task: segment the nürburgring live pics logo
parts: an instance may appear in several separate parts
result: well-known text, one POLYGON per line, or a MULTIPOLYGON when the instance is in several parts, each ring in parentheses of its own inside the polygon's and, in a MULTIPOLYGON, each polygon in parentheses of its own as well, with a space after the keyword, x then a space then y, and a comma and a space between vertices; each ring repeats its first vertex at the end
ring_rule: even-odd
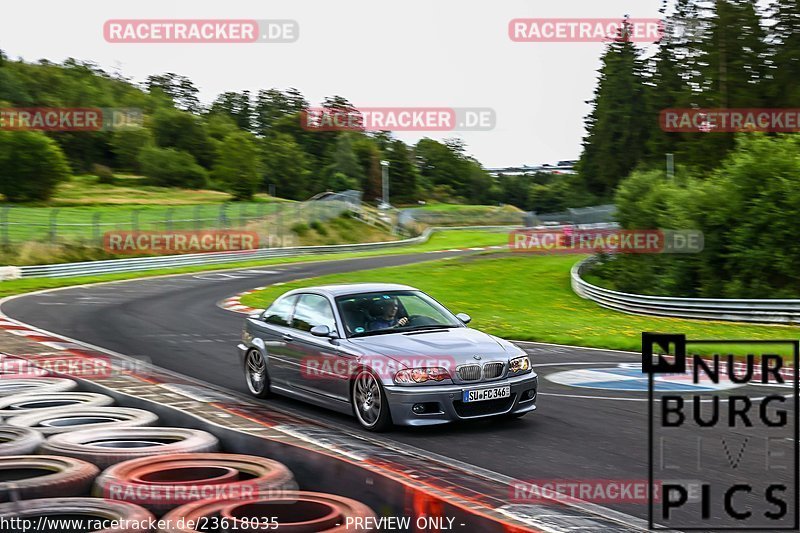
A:
POLYGON ((798 359, 800 340, 758 341, 687 340, 685 335, 642 333, 642 372, 648 375, 649 515, 649 529, 712 530, 758 530, 763 531, 796 530, 800 524, 798 505, 798 466, 800 457, 798 445, 798 359), (665 392, 656 397, 655 378, 658 374, 684 375, 688 373, 695 384, 702 379, 730 385, 716 390, 665 392), (686 354, 688 345, 697 345, 700 351, 709 355, 686 354), (658 481, 661 498, 654 499, 654 480, 658 481))

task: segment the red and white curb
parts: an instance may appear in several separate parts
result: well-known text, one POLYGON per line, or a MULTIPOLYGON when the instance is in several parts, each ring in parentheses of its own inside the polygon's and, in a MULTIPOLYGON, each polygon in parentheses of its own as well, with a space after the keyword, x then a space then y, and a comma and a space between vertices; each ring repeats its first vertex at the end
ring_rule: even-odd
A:
MULTIPOLYGON (((264 312, 263 308, 253 308, 241 303, 241 298, 252 293, 266 289, 268 287, 259 287, 231 296, 217 303, 217 306, 228 311, 244 314, 254 314, 264 312)), ((508 245, 493 245, 493 246, 438 250, 423 252, 427 254, 453 252, 460 252, 481 251, 505 249, 508 248, 508 245)), ((283 283, 276 283, 271 286, 281 285, 283 283)))
MULTIPOLYGON (((98 361, 98 356, 82 344, 69 339, 34 327, 7 317, 0 312, 0 330, 18 336, 23 337, 28 341, 45 347, 50 351, 24 353, 18 354, 0 353, 0 374, 6 373, 8 369, 18 369, 14 366, 6 366, 6 360, 23 360, 35 365, 38 358, 53 360, 50 364, 77 372, 73 375, 66 371, 66 377, 73 377, 77 378, 86 377, 80 372, 93 372, 104 373, 110 371, 110 361, 98 361), (73 360, 74 366, 68 362, 73 360)), ((9 374, 17 374, 16 370, 9 374)))
POLYGON ((268 287, 259 287, 240 293, 225 299, 217 303, 218 307, 233 312, 244 314, 254 314, 263 312, 265 309, 253 308, 241 303, 241 298, 252 293, 266 289, 268 287))

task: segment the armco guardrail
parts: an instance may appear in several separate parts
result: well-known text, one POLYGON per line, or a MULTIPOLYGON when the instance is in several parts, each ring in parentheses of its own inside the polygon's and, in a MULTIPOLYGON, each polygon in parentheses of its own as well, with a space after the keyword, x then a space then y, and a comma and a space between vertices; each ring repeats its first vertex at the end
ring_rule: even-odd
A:
POLYGON ((575 264, 571 271, 571 284, 574 292, 583 298, 591 300, 604 307, 633 314, 652 315, 668 317, 782 324, 800 324, 800 299, 733 299, 681 298, 640 295, 616 291, 596 286, 585 281, 581 277, 591 265, 597 262, 593 257, 575 264))
POLYGON ((427 228, 420 236, 403 240, 372 243, 363 243, 321 246, 304 246, 193 254, 132 258, 46 265, 25 266, 19 267, 22 278, 46 277, 62 277, 118 273, 180 267, 229 263, 277 257, 288 257, 315 254, 325 254, 366 251, 395 247, 426 242, 432 232, 463 229, 503 229, 505 226, 472 226, 456 228, 427 228))

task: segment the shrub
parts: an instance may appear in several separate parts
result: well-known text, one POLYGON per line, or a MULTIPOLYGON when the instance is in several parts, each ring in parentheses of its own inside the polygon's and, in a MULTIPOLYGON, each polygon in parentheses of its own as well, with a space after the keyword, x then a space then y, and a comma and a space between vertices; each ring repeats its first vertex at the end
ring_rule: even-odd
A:
POLYGON ((205 186, 208 180, 207 172, 197 163, 191 154, 173 149, 149 146, 142 149, 139 156, 139 161, 143 174, 149 178, 152 184, 161 186, 193 188, 201 188, 205 186))
POLYGON ((323 236, 327 236, 328 232, 327 228, 320 222, 318 221, 314 221, 310 223, 310 228, 313 229, 319 234, 323 236))
POLYGON ((92 169, 92 174, 97 177, 97 182, 103 184, 110 184, 114 182, 114 175, 112 169, 107 166, 99 164, 93 164, 92 169))
POLYGON ((305 235, 309 230, 308 224, 302 222, 298 222, 291 226, 291 231, 301 237, 305 235))
POLYGON ((63 152, 55 142, 41 132, 27 131, 10 132, 0 130, 0 193, 4 194, 8 201, 17 202, 49 199, 59 183, 68 179, 70 175, 70 170, 63 152))

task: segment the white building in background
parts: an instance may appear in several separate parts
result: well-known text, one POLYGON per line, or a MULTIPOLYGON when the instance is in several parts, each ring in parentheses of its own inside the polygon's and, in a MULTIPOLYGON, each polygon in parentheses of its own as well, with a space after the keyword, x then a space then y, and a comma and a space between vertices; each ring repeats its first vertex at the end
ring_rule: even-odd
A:
POLYGON ((516 176, 544 172, 556 174, 571 174, 575 173, 574 168, 578 160, 563 160, 554 165, 549 164, 533 165, 535 166, 524 165, 516 167, 489 168, 485 169, 493 176, 497 176, 501 174, 507 176, 516 176))

